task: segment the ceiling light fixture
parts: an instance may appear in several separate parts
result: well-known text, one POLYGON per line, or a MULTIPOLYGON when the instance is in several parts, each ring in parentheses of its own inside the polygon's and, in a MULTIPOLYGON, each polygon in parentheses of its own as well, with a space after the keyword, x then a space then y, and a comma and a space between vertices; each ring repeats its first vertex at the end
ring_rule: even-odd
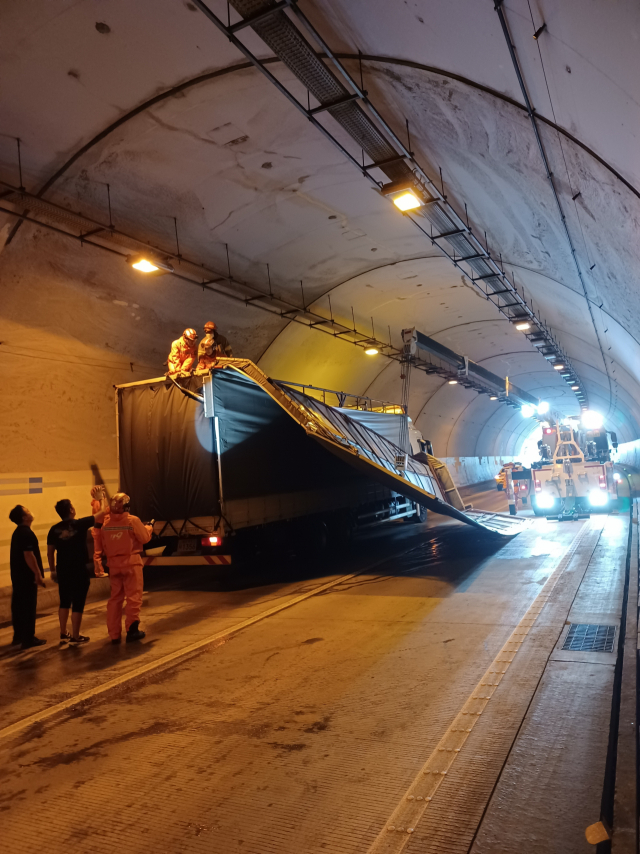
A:
POLYGON ((418 189, 413 182, 402 181, 386 184, 381 189, 381 193, 391 199, 396 207, 403 212, 414 210, 423 206, 424 202, 418 189))
POLYGON ((570 390, 577 391, 580 389, 579 385, 572 385, 570 390))
POLYGON ((554 370, 564 370, 565 365, 561 363, 553 366, 554 368, 554 370))
POLYGON ((378 354, 379 350, 374 347, 370 347, 365 350, 365 354, 370 356, 374 356, 378 354))
POLYGON ((512 321, 517 331, 525 331, 531 328, 531 324, 528 320, 522 319, 512 321))
POLYGON ((174 272, 174 268, 169 264, 156 258, 152 255, 146 255, 138 254, 136 255, 130 255, 126 257, 126 261, 133 269, 146 274, 161 275, 174 272))

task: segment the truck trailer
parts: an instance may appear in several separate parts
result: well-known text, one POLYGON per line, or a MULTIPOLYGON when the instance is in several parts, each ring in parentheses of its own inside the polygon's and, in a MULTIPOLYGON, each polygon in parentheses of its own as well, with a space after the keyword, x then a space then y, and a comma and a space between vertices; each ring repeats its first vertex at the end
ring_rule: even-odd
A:
POLYGON ((116 387, 117 440, 120 489, 132 497, 132 512, 144 519, 153 520, 154 536, 146 552, 147 565, 227 564, 247 548, 285 548, 295 542, 313 554, 329 539, 347 541, 356 528, 396 519, 424 522, 428 508, 490 532, 508 536, 518 533, 522 525, 503 515, 466 509, 444 463, 417 447, 406 416, 330 406, 290 385, 270 379, 249 360, 228 358, 206 374, 171 379, 163 377, 116 387))

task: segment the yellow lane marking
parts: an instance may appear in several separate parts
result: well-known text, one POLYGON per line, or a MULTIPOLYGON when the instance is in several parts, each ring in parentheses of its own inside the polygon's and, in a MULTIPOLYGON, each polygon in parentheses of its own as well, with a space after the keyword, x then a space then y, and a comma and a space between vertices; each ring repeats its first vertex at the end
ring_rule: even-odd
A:
POLYGON ((380 833, 366 854, 397 854, 403 850, 417 827, 419 822, 483 712, 552 593, 556 584, 587 532, 593 530, 587 522, 577 534, 557 566, 467 700, 421 769, 380 833))
POLYGON ((157 669, 170 665, 178 660, 211 644, 295 605, 322 592, 361 575, 366 574, 381 564, 390 561, 394 557, 386 557, 354 573, 339 577, 291 599, 277 605, 243 621, 134 669, 34 714, 24 718, 5 728, 0 730, 0 739, 10 737, 34 724, 39 723, 78 704, 119 686, 131 680, 157 669))

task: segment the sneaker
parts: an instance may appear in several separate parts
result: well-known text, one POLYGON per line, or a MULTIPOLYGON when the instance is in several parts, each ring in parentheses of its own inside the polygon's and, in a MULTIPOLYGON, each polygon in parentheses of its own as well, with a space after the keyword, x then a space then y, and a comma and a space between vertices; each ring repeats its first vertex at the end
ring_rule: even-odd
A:
POLYGON ((87 636, 78 635, 77 637, 71 637, 69 641, 70 644, 78 645, 86 643, 91 639, 87 636))
POLYGON ((135 621, 131 625, 127 631, 126 640, 127 643, 136 641, 141 640, 146 636, 146 632, 139 630, 139 621, 135 621))
POLYGON ((60 633, 60 641, 63 642, 68 641, 71 639, 71 635, 68 633, 60 633))
POLYGON ((21 648, 22 650, 26 650, 32 648, 41 646, 46 644, 48 642, 44 639, 40 639, 34 636, 33 638, 28 641, 22 643, 21 648))

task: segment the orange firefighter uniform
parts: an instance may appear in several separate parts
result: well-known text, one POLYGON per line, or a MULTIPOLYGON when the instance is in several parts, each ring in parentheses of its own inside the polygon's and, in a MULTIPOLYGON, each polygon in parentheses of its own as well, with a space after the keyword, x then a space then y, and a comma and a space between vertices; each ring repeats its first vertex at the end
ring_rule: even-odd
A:
POLYGON ((107 625, 110 638, 115 642, 121 638, 123 604, 126 597, 125 626, 127 633, 135 623, 137 628, 142 603, 143 587, 143 565, 141 557, 142 546, 151 539, 152 531, 151 526, 143 524, 139 518, 127 512, 115 513, 113 507, 105 518, 100 531, 101 544, 108 561, 111 590, 111 595, 107 605, 107 625))
POLYGON ((216 366, 218 353, 215 340, 212 334, 206 334, 204 338, 200 342, 198 348, 198 361, 197 370, 205 372, 216 366))
POLYGON ((168 359, 168 374, 176 374, 193 370, 198 355, 197 340, 198 336, 194 329, 189 328, 184 331, 181 337, 172 343, 171 350, 168 359))

